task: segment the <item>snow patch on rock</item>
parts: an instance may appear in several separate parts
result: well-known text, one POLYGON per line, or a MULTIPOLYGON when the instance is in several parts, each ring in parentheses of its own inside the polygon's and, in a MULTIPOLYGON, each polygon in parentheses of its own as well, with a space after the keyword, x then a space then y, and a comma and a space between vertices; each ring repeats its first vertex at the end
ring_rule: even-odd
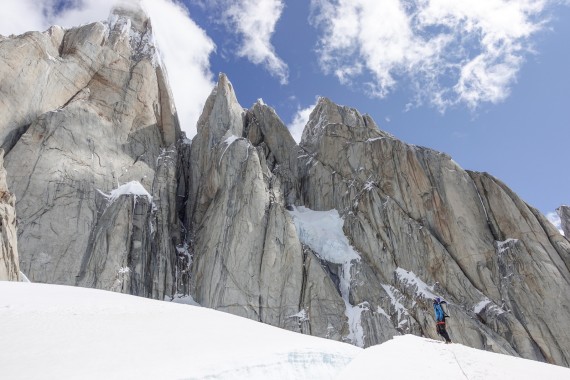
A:
POLYGON ((289 316, 289 318, 298 318, 298 322, 302 322, 309 321, 309 317, 308 314, 304 308, 297 313, 293 315, 289 316))
POLYGON ((434 286, 430 286, 420 279, 417 275, 410 271, 406 270, 402 268, 397 268, 395 272, 398 279, 405 285, 415 287, 415 293, 417 297, 422 297, 426 299, 433 299, 437 296, 434 293, 434 286))
POLYGON ((381 284, 391 301, 391 303, 394 307, 397 313, 398 328, 404 328, 409 325, 409 313, 406 307, 400 302, 404 297, 400 294, 398 290, 392 286, 388 284, 381 284))
POLYGON ((117 187, 119 188, 112 190, 108 195, 100 190, 97 191, 107 198, 110 203, 112 203, 117 200, 120 196, 127 195, 134 195, 135 200, 139 197, 146 197, 151 205, 153 202, 153 198, 143 186, 140 182, 136 181, 132 181, 117 187))
POLYGON ((502 241, 496 241, 497 248, 497 252, 500 254, 504 253, 507 250, 511 248, 515 244, 520 240, 517 239, 509 238, 509 239, 502 241))
POLYGON ((485 298, 485 299, 476 304, 473 308, 473 312, 476 314, 479 314, 491 301, 487 298, 485 298))

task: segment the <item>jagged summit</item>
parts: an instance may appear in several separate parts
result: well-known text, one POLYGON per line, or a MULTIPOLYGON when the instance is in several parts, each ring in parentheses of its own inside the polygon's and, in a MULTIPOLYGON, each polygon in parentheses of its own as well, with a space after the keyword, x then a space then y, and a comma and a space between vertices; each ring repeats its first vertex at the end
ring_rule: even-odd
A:
POLYGON ((208 142, 208 150, 219 143, 224 136, 231 135, 241 137, 243 130, 242 114, 244 113, 243 107, 239 103, 236 97, 232 84, 224 73, 219 73, 217 83, 206 101, 202 114, 199 119, 197 125, 197 137, 203 136, 208 142))
POLYGON ((147 59, 151 61, 154 67, 162 66, 160 57, 152 31, 152 27, 150 17, 139 0, 132 0, 130 1, 121 1, 112 8, 107 22, 111 33, 110 38, 121 38, 124 36, 128 38, 132 51, 133 59, 136 61, 147 59))
MULTIPOLYGON (((210 141, 217 142, 230 131, 231 135, 240 136, 244 133, 242 128, 235 126, 241 123, 218 122, 208 126, 208 120, 215 106, 229 110, 233 108, 234 120, 238 120, 237 114, 250 114, 258 118, 276 120, 266 124, 262 123, 260 125, 278 124, 280 126, 273 131, 287 141, 287 145, 296 145, 290 133, 273 108, 269 106, 260 98, 254 103, 249 111, 240 105, 231 82, 225 73, 219 73, 217 82, 212 90, 198 124, 198 130, 205 128, 211 133, 215 132, 216 138, 210 141)), ((328 128, 332 128, 343 125, 349 128, 352 134, 356 134, 359 138, 370 139, 386 137, 394 138, 391 134, 380 130, 372 118, 366 114, 362 115, 359 111, 353 108, 337 104, 325 97, 320 97, 304 129, 301 145, 312 152, 312 146, 318 142, 328 128)), ((265 131, 267 137, 273 134, 265 131)), ((248 120, 243 126, 247 128, 248 120)))
POLYGON ((364 118, 357 109, 343 105, 339 105, 335 103, 327 97, 319 97, 317 104, 310 118, 313 122, 310 124, 316 125, 315 124, 322 128, 327 124, 343 124, 353 128, 359 128, 366 127, 367 124, 364 118))
POLYGON ((336 104, 326 97, 320 97, 315 107, 311 113, 308 122, 303 131, 301 141, 301 145, 311 151, 313 151, 328 127, 330 126, 334 128, 334 125, 348 127, 352 133, 360 136, 359 138, 367 138, 392 137, 387 133, 379 130, 378 126, 368 114, 362 115, 357 109, 336 104))
POLYGON ((140 33, 145 33, 148 27, 149 17, 140 0, 123 0, 116 3, 111 9, 109 17, 109 23, 112 29, 119 19, 127 20, 132 28, 140 33))

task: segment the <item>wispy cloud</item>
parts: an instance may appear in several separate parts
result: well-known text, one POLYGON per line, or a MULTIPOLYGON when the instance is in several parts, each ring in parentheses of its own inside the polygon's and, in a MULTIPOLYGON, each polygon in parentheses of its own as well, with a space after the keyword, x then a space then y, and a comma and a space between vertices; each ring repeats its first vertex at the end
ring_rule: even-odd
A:
POLYGON ((562 229, 561 219, 559 215, 555 212, 551 212, 546 215, 546 216, 549 221, 553 224, 562 235, 564 235, 564 233, 562 229))
POLYGON ((317 100, 316 98, 315 103, 305 108, 299 108, 295 114, 294 113, 291 123, 287 126, 297 144, 299 144, 301 140, 303 131, 305 127, 309 120, 309 116, 316 106, 318 98, 317 100))
POLYGON ((187 10, 182 6, 169 0, 145 0, 144 5, 150 15, 156 40, 169 76, 171 86, 182 128, 191 139, 196 133, 196 124, 202 112, 204 104, 214 85, 214 77, 210 69, 210 55, 215 49, 215 45, 205 32, 190 18, 187 10))
POLYGON ((427 102, 443 110, 460 102, 474 108, 485 102, 498 103, 507 97, 527 54, 533 52, 532 37, 545 27, 546 19, 545 12, 549 5, 561 2, 554 0, 461 0, 312 0, 312 23, 320 32, 318 51, 321 66, 325 72, 336 76, 341 82, 362 85, 371 96, 385 97, 403 82, 415 92, 415 104, 427 102))
MULTIPOLYGON (((177 2, 169 0, 142 0, 141 2, 150 16, 156 40, 168 73, 171 79, 170 83, 182 128, 190 138, 196 134, 196 123, 201 113, 203 105, 214 84, 213 75, 210 70, 209 56, 215 50, 215 45, 203 30, 194 23, 186 9, 177 2)), ((57 0, 4 0, 0 14, 0 35, 18 34, 31 30, 42 31, 55 24, 65 27, 71 27, 91 22, 107 20, 112 6, 118 3, 133 2, 138 0, 79 0, 68 1, 63 9, 56 11, 57 0)))
POLYGON ((13 34, 17 35, 29 31, 42 31, 46 29, 48 25, 44 14, 47 1, 19 0, 5 0, 2 4, 2 10, 0 13, 0 35, 7 36, 13 34))
POLYGON ((239 36, 237 55, 245 58, 257 65, 261 65, 273 76, 277 77, 281 84, 288 84, 288 66, 276 53, 274 47, 271 42, 277 23, 280 18, 284 8, 284 0, 213 0, 212 6, 217 8, 224 23, 230 32, 236 32, 239 36))

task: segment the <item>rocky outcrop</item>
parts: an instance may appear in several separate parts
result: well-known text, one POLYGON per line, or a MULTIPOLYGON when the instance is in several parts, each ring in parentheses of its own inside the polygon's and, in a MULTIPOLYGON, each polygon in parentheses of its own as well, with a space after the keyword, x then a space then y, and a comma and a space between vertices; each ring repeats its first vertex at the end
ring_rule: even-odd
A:
POLYGON ((6 181, 6 171, 4 168, 4 151, 0 148, 0 281, 18 281, 20 277, 18 254, 17 241, 16 215, 15 208, 15 196, 9 192, 6 181))
POLYGON ((18 201, 20 266, 32 281, 115 289, 129 293, 157 298, 172 294, 177 256, 176 246, 181 242, 176 205, 177 142, 180 133, 166 78, 157 58, 149 19, 136 4, 115 8, 108 22, 91 24, 68 30, 54 27, 43 33, 32 32, 0 41, 0 80, 2 84, 1 108, 15 111, 0 113, 0 141, 7 150, 5 165, 8 172, 8 182, 18 201), (133 181, 137 183, 135 193, 124 187, 133 181), (139 196, 142 188, 149 196, 139 196))
POLYGON ((562 231, 563 231, 565 236, 570 237, 570 206, 562 205, 556 210, 560 218, 561 222, 562 231))

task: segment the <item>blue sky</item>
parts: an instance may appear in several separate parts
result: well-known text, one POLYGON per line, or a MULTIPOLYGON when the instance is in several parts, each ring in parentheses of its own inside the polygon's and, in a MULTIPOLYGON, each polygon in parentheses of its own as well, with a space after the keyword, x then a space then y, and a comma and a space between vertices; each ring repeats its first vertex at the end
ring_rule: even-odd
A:
POLYGON ((522 62, 514 73, 515 77, 505 88, 507 95, 495 102, 482 100, 475 106, 460 102, 449 106, 443 111, 435 105, 413 103, 417 95, 406 75, 402 75, 394 89, 383 98, 371 96, 365 88, 366 75, 349 83, 343 83, 331 73, 325 73, 318 60, 319 29, 310 20, 310 1, 286 1, 271 38, 275 53, 288 66, 288 84, 281 84, 278 76, 272 74, 261 64, 254 64, 246 58, 235 55, 241 39, 232 32, 232 26, 224 25, 220 11, 193 1, 186 1, 191 17, 215 41, 216 47, 210 58, 212 72, 226 72, 234 85, 239 101, 246 108, 260 98, 275 109, 286 124, 290 124, 296 111, 314 104, 316 96, 325 96, 340 104, 349 105, 371 115, 382 128, 408 143, 424 146, 448 153, 465 169, 488 172, 502 180, 527 202, 545 213, 551 212, 560 205, 570 203, 570 179, 565 170, 566 147, 570 139, 570 23, 570 7, 553 4, 532 20, 545 23, 541 29, 522 41, 528 49, 520 52, 522 62))
MULTIPOLYGON (((204 102, 219 72, 225 72, 233 83, 241 105, 248 108, 260 97, 298 134, 318 96, 325 96, 340 104, 351 106, 371 115, 380 127, 406 142, 448 153, 465 169, 489 172, 504 182, 530 204, 546 214, 562 204, 570 204, 570 179, 565 170, 566 145, 570 138, 570 0, 198 0, 140 0, 151 18, 163 61, 166 65, 183 129, 191 137, 204 102)), ((46 30, 52 23, 67 27, 106 19, 116 0, 3 0, 3 11, 0 15, 0 35, 16 34, 31 30, 46 30)))

